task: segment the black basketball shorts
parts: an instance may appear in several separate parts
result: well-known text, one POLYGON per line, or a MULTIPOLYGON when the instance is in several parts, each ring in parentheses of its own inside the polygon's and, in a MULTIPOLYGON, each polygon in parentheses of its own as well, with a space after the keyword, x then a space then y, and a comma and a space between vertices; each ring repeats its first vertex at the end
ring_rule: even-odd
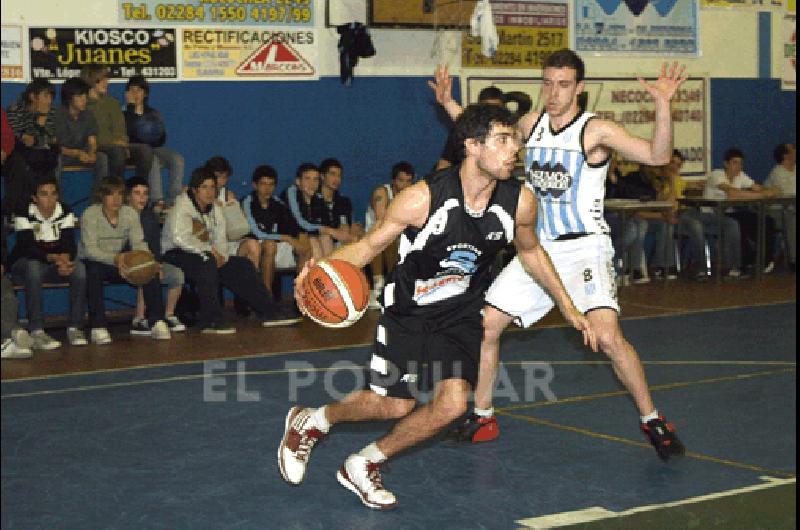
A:
POLYGON ((444 318, 435 319, 395 315, 390 312, 384 312, 379 319, 373 353, 370 362, 366 387, 380 395, 408 399, 425 400, 427 394, 433 390, 437 382, 452 378, 465 380, 474 388, 477 378, 480 355, 480 347, 483 335, 482 320, 479 305, 465 311, 459 311, 444 318))

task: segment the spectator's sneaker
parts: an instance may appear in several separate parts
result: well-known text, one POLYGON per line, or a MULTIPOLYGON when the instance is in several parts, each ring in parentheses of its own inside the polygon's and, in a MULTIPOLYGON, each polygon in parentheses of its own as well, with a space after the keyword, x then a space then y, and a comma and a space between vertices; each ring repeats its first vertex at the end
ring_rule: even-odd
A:
POLYGON ((640 423, 640 427, 656 450, 659 457, 666 462, 671 456, 682 456, 685 452, 685 448, 675 433, 674 426, 670 423, 666 423, 662 415, 655 419, 651 420, 646 423, 640 423))
POLYGON ((467 443, 477 443, 490 441, 496 439, 499 435, 499 428, 495 416, 485 417, 481 417, 473 412, 464 419, 462 423, 456 426, 447 433, 444 438, 445 442, 452 445, 467 443))
POLYGON ((31 333, 32 343, 32 349, 39 350, 52 350, 60 347, 61 343, 54 339, 44 332, 45 331, 40 329, 34 331, 31 333))
POLYGON ((5 359, 27 359, 32 357, 32 352, 30 348, 25 348, 16 343, 12 338, 2 340, 2 350, 0 353, 0 358, 5 359))
POLYGON ((764 274, 769 274, 773 272, 775 267, 775 262, 773 261, 769 261, 764 268, 763 271, 764 274))
POLYGON ((33 346, 33 339, 25 328, 17 327, 11 331, 11 338, 18 347, 27 350, 31 350, 33 346))
POLYGON ((289 484, 298 485, 303 481, 311 452, 317 443, 325 438, 325 433, 314 427, 309 425, 311 416, 317 409, 295 406, 289 410, 285 422, 285 431, 278 450, 278 462, 281 475, 289 484))
POLYGON ((68 343, 72 346, 84 346, 88 344, 88 342, 82 330, 78 328, 71 327, 67 329, 67 337, 68 343))
POLYGON ((264 327, 274 327, 294 325, 302 321, 302 316, 298 310, 293 307, 289 308, 285 308, 278 306, 263 318, 262 325, 264 327))
POLYGON ((702 283, 707 282, 709 278, 707 273, 704 269, 700 271, 696 272, 693 278, 696 282, 702 283))
POLYGON ((90 332, 90 339, 93 344, 100 345, 110 344, 112 341, 111 335, 106 328, 92 328, 90 332))
POLYGON ((676 280, 678 277, 678 271, 676 267, 669 267, 667 271, 667 279, 670 280, 676 280))
POLYGON ((134 319, 131 324, 130 331, 130 335, 145 336, 150 336, 151 330, 147 320, 145 319, 134 319))
POLYGON ((357 495, 363 504, 372 509, 384 510, 393 508, 398 504, 394 494, 384 488, 380 471, 382 464, 371 462, 361 455, 353 454, 346 459, 343 465, 337 473, 337 479, 340 484, 357 495))
POLYGON ((150 330, 150 335, 152 339, 159 340, 167 340, 171 339, 170 329, 164 320, 158 320, 153 326, 150 330))
POLYGON ((206 326, 202 328, 201 333, 206 334, 216 334, 221 335, 236 334, 236 328, 226 323, 220 322, 216 322, 206 326))
POLYGON ((749 275, 737 268, 731 268, 724 277, 727 279, 735 280, 748 279, 749 275))
POLYGON ((169 328, 170 332, 181 332, 186 330, 186 326, 181 322, 177 316, 173 315, 165 316, 165 320, 169 328))
POLYGON ((638 270, 634 270, 632 277, 632 280, 634 284, 645 284, 650 282, 649 278, 643 275, 642 271, 638 270))

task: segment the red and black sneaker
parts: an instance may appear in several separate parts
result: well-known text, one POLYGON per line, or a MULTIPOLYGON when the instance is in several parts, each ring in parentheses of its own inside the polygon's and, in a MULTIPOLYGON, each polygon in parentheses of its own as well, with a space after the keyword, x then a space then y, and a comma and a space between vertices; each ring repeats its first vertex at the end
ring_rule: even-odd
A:
POLYGON ((444 438, 445 442, 451 444, 474 443, 487 442, 496 439, 499 435, 499 426, 494 415, 487 417, 483 417, 478 415, 473 412, 446 434, 444 438))
POLYGON ((659 457, 666 462, 671 456, 682 456, 685 452, 685 448, 676 435, 673 424, 665 422, 663 415, 646 423, 640 423, 640 427, 656 450, 659 457))

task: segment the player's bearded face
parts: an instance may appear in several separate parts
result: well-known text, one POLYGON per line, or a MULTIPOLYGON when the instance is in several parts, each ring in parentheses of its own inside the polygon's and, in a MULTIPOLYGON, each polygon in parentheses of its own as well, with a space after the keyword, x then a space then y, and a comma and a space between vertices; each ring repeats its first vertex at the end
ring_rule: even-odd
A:
POLYGON ((518 133, 513 127, 502 125, 494 125, 490 133, 481 145, 481 153, 477 165, 481 171, 496 179, 504 180, 510 177, 516 163, 518 153, 521 143, 518 133))
POLYGON ((577 97, 583 90, 583 82, 577 83, 575 69, 566 67, 557 68, 551 67, 544 69, 543 80, 543 97, 548 115, 552 117, 557 117, 562 116, 571 112, 577 107, 577 97))

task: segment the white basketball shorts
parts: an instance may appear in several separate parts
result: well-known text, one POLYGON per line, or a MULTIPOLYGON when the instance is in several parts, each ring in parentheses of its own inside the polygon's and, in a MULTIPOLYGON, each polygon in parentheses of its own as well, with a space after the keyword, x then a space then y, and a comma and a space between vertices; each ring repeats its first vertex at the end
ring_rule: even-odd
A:
MULTIPOLYGON (((585 314, 592 309, 609 308, 619 312, 613 265, 613 249, 610 238, 605 235, 591 234, 580 238, 564 241, 542 241, 543 246, 550 256, 556 271, 578 310, 585 314)), ((486 302, 503 312, 514 317, 515 323, 522 327, 528 327, 539 320, 554 307, 554 303, 547 292, 525 271, 518 257, 515 257, 501 272, 487 291, 486 302)))

